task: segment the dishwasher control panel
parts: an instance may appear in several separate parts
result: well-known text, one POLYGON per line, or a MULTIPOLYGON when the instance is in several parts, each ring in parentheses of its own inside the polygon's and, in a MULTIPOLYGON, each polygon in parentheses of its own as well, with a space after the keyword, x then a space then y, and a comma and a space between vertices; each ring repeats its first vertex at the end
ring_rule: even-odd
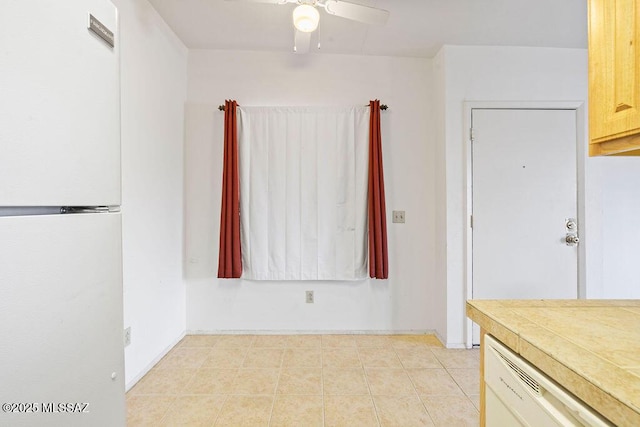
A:
POLYGON ((569 426, 608 427, 613 425, 553 380, 490 335, 485 335, 484 361, 486 421, 487 427, 510 426, 553 426, 564 427, 569 426))

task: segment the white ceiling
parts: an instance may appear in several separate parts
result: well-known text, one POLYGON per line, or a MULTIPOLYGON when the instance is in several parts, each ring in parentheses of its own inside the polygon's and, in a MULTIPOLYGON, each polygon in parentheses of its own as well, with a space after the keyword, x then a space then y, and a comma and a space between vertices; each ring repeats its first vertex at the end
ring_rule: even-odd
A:
MULTIPOLYGON (((425 57, 433 57, 443 44, 529 46, 587 48, 587 11, 586 0, 350 0, 353 2, 390 10, 390 19, 384 27, 371 26, 329 15, 321 11, 320 27, 321 47, 320 53, 335 53, 425 57)), ((188 48, 246 50, 291 51, 293 44, 292 12, 294 4, 279 5, 223 0, 149 0, 164 19, 188 48)), ((317 32, 312 37, 312 52, 316 52, 317 32)))

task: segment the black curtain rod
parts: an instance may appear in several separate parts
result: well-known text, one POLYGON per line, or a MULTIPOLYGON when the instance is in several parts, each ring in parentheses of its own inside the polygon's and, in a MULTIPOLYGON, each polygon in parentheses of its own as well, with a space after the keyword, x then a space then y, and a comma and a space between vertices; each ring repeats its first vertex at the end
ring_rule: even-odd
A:
MULTIPOLYGON (((381 110, 387 110, 389 107, 387 105, 383 104, 381 104, 380 107, 381 110)), ((225 111, 225 106, 223 105, 219 105, 218 110, 221 111, 225 111)), ((364 105, 367 107, 370 105, 364 105)))

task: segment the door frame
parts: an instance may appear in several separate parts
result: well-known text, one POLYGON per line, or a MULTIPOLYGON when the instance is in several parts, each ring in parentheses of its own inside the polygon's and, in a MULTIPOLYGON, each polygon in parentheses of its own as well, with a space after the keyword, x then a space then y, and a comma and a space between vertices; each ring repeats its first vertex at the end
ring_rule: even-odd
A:
MULTIPOLYGON (((579 234, 581 241, 578 247, 577 271, 578 287, 577 291, 578 299, 586 299, 586 268, 585 215, 586 208, 585 197, 585 188, 586 180, 585 167, 588 150, 586 110, 585 101, 465 101, 464 106, 463 134, 465 150, 465 209, 464 254, 465 258, 464 265, 465 269, 464 276, 466 299, 473 299, 473 278, 472 261, 473 235, 470 220, 473 211, 472 190, 472 150, 471 137, 472 113, 474 109, 555 110, 574 110, 576 114, 576 151, 577 195, 577 217, 579 234)), ((472 321, 466 318, 466 348, 472 348, 472 321)))

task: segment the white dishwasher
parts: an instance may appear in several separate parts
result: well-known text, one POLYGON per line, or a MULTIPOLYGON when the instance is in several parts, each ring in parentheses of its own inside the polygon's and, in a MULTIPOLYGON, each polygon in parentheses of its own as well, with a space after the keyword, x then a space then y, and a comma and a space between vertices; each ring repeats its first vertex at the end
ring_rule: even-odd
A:
POLYGON ((520 426, 535 427, 558 426, 614 426, 554 381, 491 336, 486 334, 484 342, 485 348, 484 371, 486 387, 485 391, 486 405, 486 427, 512 427, 520 426))

